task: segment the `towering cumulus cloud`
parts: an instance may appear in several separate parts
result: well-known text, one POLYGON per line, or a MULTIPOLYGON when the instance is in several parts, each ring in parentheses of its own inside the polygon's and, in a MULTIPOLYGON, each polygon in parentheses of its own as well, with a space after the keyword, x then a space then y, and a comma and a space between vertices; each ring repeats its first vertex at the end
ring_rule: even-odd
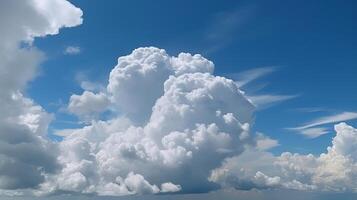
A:
POLYGON ((54 192, 60 191, 86 193, 94 193, 100 195, 119 195, 170 192, 203 192, 222 187, 231 187, 244 190, 254 188, 261 189, 276 188, 309 190, 356 191, 356 160, 355 156, 357 133, 355 129, 343 123, 335 126, 337 133, 326 153, 319 156, 294 154, 286 152, 277 157, 267 151, 279 143, 261 134, 251 134, 250 129, 255 108, 233 80, 213 75, 213 63, 199 55, 181 53, 176 57, 170 56, 162 49, 149 47, 135 49, 130 55, 120 57, 117 64, 111 72, 106 90, 96 94, 86 91, 81 95, 73 95, 68 106, 72 109, 79 109, 85 112, 94 111, 91 107, 97 100, 91 96, 100 96, 108 101, 106 107, 95 113, 101 112, 110 107, 115 116, 111 120, 105 121, 94 120, 90 125, 77 130, 65 130, 65 138, 59 145, 60 151, 59 162, 63 167, 59 173, 49 176, 39 191, 54 192))
POLYGON ((61 27, 70 27, 80 24, 82 12, 67 1, 61 0, 14 0, 10 1, 2 1, 0 8, 0 110, 0 192, 7 189, 14 190, 24 188, 34 188, 44 181, 46 174, 53 173, 60 167, 56 161, 56 148, 54 144, 46 140, 47 128, 52 117, 30 99, 23 96, 22 94, 27 82, 33 78, 36 74, 38 66, 43 58, 43 53, 31 45, 32 40, 36 37, 57 34, 61 27))
MULTIPOLYGON (((48 177, 48 181, 41 187, 45 191, 55 191, 62 190, 75 192, 94 193, 101 195, 121 195, 141 193, 175 192, 179 191, 188 192, 208 191, 218 186, 207 180, 211 170, 219 166, 224 159, 230 156, 240 154, 244 149, 244 145, 251 142, 249 130, 254 108, 232 80, 212 75, 213 71, 213 63, 199 55, 194 55, 182 53, 175 57, 169 56, 164 50, 152 47, 135 49, 131 54, 118 58, 118 65, 110 72, 109 83, 105 94, 118 116, 108 121, 95 121, 90 125, 80 129, 74 130, 59 144, 61 153, 59 160, 64 167, 61 172, 53 176, 48 177)), ((80 96, 75 96, 77 101, 87 102, 92 100, 86 93, 80 96)), ((73 108, 73 95, 69 105, 73 108)), ((83 110, 83 104, 78 103, 83 110)))

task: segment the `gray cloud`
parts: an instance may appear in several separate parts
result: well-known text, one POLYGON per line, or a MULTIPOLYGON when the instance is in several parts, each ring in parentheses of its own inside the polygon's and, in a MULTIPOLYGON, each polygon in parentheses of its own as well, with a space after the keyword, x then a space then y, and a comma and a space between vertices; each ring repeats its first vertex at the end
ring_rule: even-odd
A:
POLYGON ((14 0, 12 1, 2 1, 0 8, 0 52, 0 164, 0 187, 1 193, 5 190, 11 190, 31 188, 35 188, 45 180, 45 174, 54 173, 59 167, 56 161, 56 145, 46 139, 48 125, 52 119, 52 116, 44 111, 40 106, 36 105, 33 101, 22 94, 25 89, 28 82, 36 76, 39 64, 43 59, 43 53, 31 45, 34 37, 56 34, 61 27, 70 27, 81 23, 82 11, 66 1, 61 0, 49 1, 30 0, 26 1, 14 0))

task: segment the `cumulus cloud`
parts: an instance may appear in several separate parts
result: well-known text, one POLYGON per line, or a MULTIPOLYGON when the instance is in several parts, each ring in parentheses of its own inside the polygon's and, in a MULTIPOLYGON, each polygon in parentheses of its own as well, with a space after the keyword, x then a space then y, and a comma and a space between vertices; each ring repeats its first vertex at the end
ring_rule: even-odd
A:
POLYGON ((180 75, 186 73, 196 72, 209 73, 213 72, 213 63, 199 55, 193 55, 185 53, 181 53, 178 57, 171 57, 164 51, 166 50, 151 47, 147 48, 140 48, 134 51, 129 55, 120 57, 118 60, 118 65, 111 71, 107 88, 108 91, 111 95, 112 102, 116 104, 119 110, 135 121, 141 123, 147 121, 150 116, 152 108, 155 102, 164 92, 164 82, 168 79, 170 75, 180 75))
POLYGON ((79 95, 72 95, 70 98, 68 107, 68 111, 76 115, 85 120, 95 119, 96 115, 97 115, 107 109, 107 108, 109 104, 109 100, 105 94, 103 93, 99 93, 95 94, 92 92, 88 91, 84 91, 83 94, 79 95))
POLYGON ((301 190, 312 190, 355 191, 353 181, 356 177, 356 162, 354 158, 356 130, 345 124, 336 125, 337 134, 327 152, 319 156, 294 154, 289 152, 276 156, 267 151, 272 148, 278 146, 279 142, 260 133, 254 134, 250 132, 253 121, 255 107, 233 80, 213 75, 213 63, 199 55, 183 53, 176 57, 168 55, 165 50, 152 47, 135 49, 131 54, 119 58, 118 63, 111 72, 106 90, 96 93, 84 91, 82 95, 73 95, 70 99, 69 108, 74 109, 73 113, 86 115, 93 112, 100 112, 106 107, 110 106, 114 117, 106 121, 95 119, 83 128, 63 130, 59 131, 65 138, 58 144, 60 153, 57 159, 62 168, 54 174, 48 174, 36 193, 41 194, 64 192, 117 196, 137 194, 176 192, 188 193, 193 192, 205 192, 222 187, 233 187, 240 190, 278 188, 301 190), (103 109, 91 110, 100 98, 107 99, 103 109))
POLYGON ((254 143, 249 132, 253 116, 254 107, 244 94, 232 80, 213 75, 213 63, 200 55, 193 55, 186 53, 180 53, 177 57, 168 55, 165 50, 152 47, 135 49, 130 55, 120 57, 117 64, 110 73, 107 90, 97 94, 87 91, 80 95, 73 95, 70 99, 69 108, 72 112, 80 115, 92 113, 95 104, 102 102, 102 98, 110 100, 110 105, 102 104, 111 107, 114 117, 107 121, 93 120, 91 124, 82 128, 62 131, 66 137, 59 143, 60 155, 57 159, 63 168, 57 174, 48 176, 45 183, 41 184, 38 193, 63 191, 85 193, 94 193, 100 195, 121 195, 166 192, 189 192, 208 191, 218 186, 207 179, 211 170, 219 166, 224 159, 230 156, 239 154, 243 151, 246 144, 254 143))
POLYGON ((327 152, 316 156, 311 154, 305 155, 295 154, 288 152, 284 152, 279 156, 275 156, 270 153, 256 150, 245 151, 242 155, 227 159, 221 167, 213 171, 210 177, 211 180, 227 187, 233 187, 241 189, 262 188, 283 188, 301 190, 345 191, 356 192, 357 168, 356 146, 357 142, 357 130, 350 126, 344 123, 335 125, 336 136, 333 138, 331 146, 327 148, 327 152), (254 161, 247 158, 254 156, 254 161))
POLYGON ((39 63, 43 60, 43 53, 34 47, 31 43, 35 37, 57 34, 60 28, 76 26, 82 22, 81 16, 83 12, 67 1, 61 0, 50 1, 44 0, 28 0, 26 1, 15 0, 11 1, 2 1, 0 8, 0 30, 0 105, 0 155, 0 190, 13 190, 31 188, 35 188, 45 180, 45 174, 55 173, 59 167, 56 159, 57 147, 53 142, 46 140, 48 124, 52 119, 52 115, 47 113, 38 105, 29 98, 25 97, 23 93, 27 83, 36 76, 39 63))

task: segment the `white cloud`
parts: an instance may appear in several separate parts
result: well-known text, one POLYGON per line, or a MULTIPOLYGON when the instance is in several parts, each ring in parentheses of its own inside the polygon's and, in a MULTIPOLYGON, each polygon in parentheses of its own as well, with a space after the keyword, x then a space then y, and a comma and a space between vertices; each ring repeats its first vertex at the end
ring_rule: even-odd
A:
POLYGON ((316 138, 320 136, 328 133, 329 132, 327 128, 319 127, 315 127, 317 128, 309 128, 303 129, 299 132, 303 135, 309 138, 316 138))
POLYGON ((118 65, 111 71, 107 88, 112 100, 117 106, 119 110, 135 121, 141 123, 147 121, 151 113, 151 110, 155 102, 164 92, 164 82, 168 79, 170 75, 180 75, 185 73, 198 72, 204 72, 211 73, 213 70, 213 63, 199 55, 193 55, 185 53, 181 53, 178 57, 170 57, 164 50, 151 47, 139 48, 135 50, 129 56, 123 56, 118 59, 118 65))
MULTIPOLYGON (((99 93, 110 99, 115 117, 107 121, 93 120, 91 124, 80 129, 60 131, 58 133, 65 136, 63 141, 59 143, 60 153, 58 159, 63 168, 55 175, 48 176, 45 183, 41 184, 39 193, 50 193, 58 191, 89 193, 95 193, 101 195, 117 195, 183 191, 187 192, 199 190, 206 191, 213 189, 214 185, 207 180, 211 170, 219 166, 222 160, 228 157, 242 152, 246 144, 253 143, 249 134, 249 129, 253 116, 254 106, 250 103, 232 80, 212 75, 213 69, 213 63, 199 55, 192 55, 183 52, 177 57, 170 56, 163 50, 152 47, 135 49, 130 55, 118 58, 118 65, 111 71, 106 93, 99 93), (192 176, 185 176, 188 172, 192 176)), ((92 103, 88 103, 89 96, 96 100, 98 95, 85 90, 83 95, 71 96, 69 108, 76 108, 75 112, 85 114, 94 107, 92 103)))
POLYGON ((272 138, 266 136, 261 133, 257 133, 256 140, 256 147, 257 149, 262 151, 264 150, 268 150, 277 146, 279 146, 279 142, 277 140, 271 139, 272 138))
POLYGON ((276 71, 276 67, 259 67, 261 68, 256 68, 241 72, 236 75, 235 76, 237 85, 240 87, 242 87, 249 83, 250 83, 255 80, 262 77, 272 73, 275 71, 276 71))
POLYGON ((246 93, 248 97, 252 102, 259 110, 264 109, 278 103, 292 99, 297 97, 300 95, 287 95, 265 94, 254 94, 250 88, 245 86, 249 85, 248 86, 254 81, 262 77, 270 74, 276 71, 277 67, 259 67, 261 68, 256 68, 247 70, 239 73, 237 74, 233 74, 232 76, 235 80, 236 83, 239 88, 246 90, 246 93))
POLYGON ((265 108, 273 104, 288 100, 298 97, 298 95, 277 95, 267 94, 265 95, 255 95, 247 97, 253 102, 253 103, 256 107, 260 109, 265 108))
POLYGON ((78 116, 84 120, 90 120, 95 119, 96 116, 107 109, 109 105, 109 100, 105 94, 103 93, 98 93, 96 94, 92 92, 88 91, 84 91, 83 94, 79 95, 72 95, 70 98, 68 107, 68 111, 78 116))
POLYGON ((71 55, 76 55, 80 53, 81 51, 80 47, 78 46, 69 46, 65 48, 64 53, 64 54, 71 55))
MULTIPOLYGON (((117 65, 111 73, 107 90, 97 94, 84 91, 90 96, 103 95, 110 100, 110 107, 114 107, 113 118, 107 121, 93 120, 90 125, 77 129, 58 131, 65 138, 59 144, 60 155, 58 160, 62 167, 56 174, 49 174, 36 192, 40 194, 55 193, 59 191, 119 196, 124 195, 166 192, 179 192, 209 191, 215 188, 217 183, 222 187, 233 187, 239 189, 250 189, 281 188, 299 190, 313 190, 354 191, 355 186, 353 182, 356 176, 355 140, 357 134, 355 129, 344 124, 336 125, 336 136, 325 154, 319 156, 294 154, 289 152, 276 156, 266 151, 280 144, 276 141, 259 133, 253 137, 250 132, 253 117, 254 107, 234 81, 221 77, 212 75, 211 63, 202 57, 182 54, 189 57, 177 61, 178 57, 171 57, 163 50, 151 47, 135 49, 129 56, 120 57, 117 65), (145 88, 153 92, 148 94, 145 88), (136 106, 140 107, 136 113, 136 106), (191 59, 197 59, 194 63, 191 59)), ((85 110, 91 107, 80 100, 78 105, 85 110)), ((314 131, 306 134, 312 137, 319 134, 314 131)), ((79 99, 88 95, 75 96, 79 99)))
POLYGON ((323 117, 319 118, 309 122, 302 126, 296 127, 292 129, 295 129, 300 130, 309 128, 321 125, 333 123, 355 119, 357 119, 357 113, 353 112, 344 112, 339 114, 323 117))
POLYGON ((166 183, 163 183, 161 186, 161 192, 177 192, 181 190, 181 186, 180 185, 176 185, 170 182, 166 183))
POLYGON ((275 156, 269 153, 253 149, 245 152, 241 155, 229 159, 219 168, 214 170, 211 175, 210 180, 221 184, 226 187, 233 187, 242 189, 261 188, 283 188, 301 190, 344 191, 357 192, 356 188, 357 170, 357 130, 343 122, 335 126, 336 135, 332 141, 332 146, 327 148, 327 152, 317 156, 310 154, 307 155, 293 154, 289 152, 284 152, 279 156, 275 156), (259 176, 260 181, 257 180, 257 172, 259 176))
POLYGON ((321 117, 309 122, 304 125, 292 128, 286 128, 289 130, 297 131, 301 134, 304 135, 309 138, 315 138, 328 133, 329 132, 327 128, 321 127, 315 127, 318 126, 345 121, 356 119, 357 119, 357 113, 353 112, 342 112, 342 113, 334 115, 323 117, 321 117))
POLYGON ((52 119, 52 115, 45 112, 42 107, 23 95, 23 92, 28 82, 36 76, 39 65, 43 59, 43 53, 34 47, 31 43, 35 37, 57 34, 60 28, 79 25, 82 21, 81 17, 82 11, 71 4, 67 1, 61 0, 48 1, 44 0, 28 0, 26 1, 14 0, 12 1, 1 1, 0 12, 0 34, 0 102, 0 151, 0 190, 4 191, 11 190, 17 191, 17 194, 22 193, 16 189, 35 188, 44 181, 46 174, 54 173, 59 167, 56 161, 57 146, 46 139, 48 125, 52 119), (19 44, 27 43, 23 45, 19 44))

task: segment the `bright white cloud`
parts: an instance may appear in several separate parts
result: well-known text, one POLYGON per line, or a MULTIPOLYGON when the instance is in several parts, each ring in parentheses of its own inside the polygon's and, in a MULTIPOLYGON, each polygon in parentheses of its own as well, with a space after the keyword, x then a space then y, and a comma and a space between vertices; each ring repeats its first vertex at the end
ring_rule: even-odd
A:
MULTIPOLYGON (((69 107, 74 113, 83 114, 92 111, 93 103, 104 96, 108 98, 116 116, 108 121, 94 121, 89 125, 81 129, 58 131, 66 137, 59 144, 61 155, 57 158, 63 167, 59 173, 47 177, 46 182, 41 185, 39 192, 49 193, 59 191, 94 193, 101 195, 121 195, 166 192, 210 191, 215 185, 207 180, 211 170, 219 166, 222 160, 228 157, 242 152, 246 144, 253 143, 249 134, 249 130, 253 115, 254 107, 246 98, 233 81, 225 78, 212 75, 213 69, 213 63, 199 55, 194 55, 182 53, 177 57, 170 56, 163 50, 152 47, 135 49, 130 55, 119 57, 117 66, 111 71, 106 93, 95 94, 86 90, 82 95, 75 95, 71 97, 69 107), (186 176, 187 172, 192 175, 186 176)), ((269 142, 261 146, 272 146, 269 142)))

